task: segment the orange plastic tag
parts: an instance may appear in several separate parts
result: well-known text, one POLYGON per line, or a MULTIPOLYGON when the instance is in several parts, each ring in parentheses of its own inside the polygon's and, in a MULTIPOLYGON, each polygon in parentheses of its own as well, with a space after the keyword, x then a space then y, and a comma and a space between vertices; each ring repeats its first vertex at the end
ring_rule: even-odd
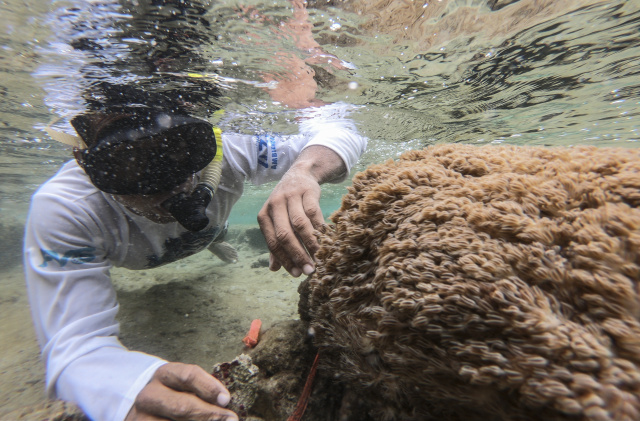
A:
POLYGON ((254 319, 251 324, 250 330, 243 340, 243 342, 247 347, 252 348, 256 346, 258 342, 261 325, 262 323, 260 319, 254 319))

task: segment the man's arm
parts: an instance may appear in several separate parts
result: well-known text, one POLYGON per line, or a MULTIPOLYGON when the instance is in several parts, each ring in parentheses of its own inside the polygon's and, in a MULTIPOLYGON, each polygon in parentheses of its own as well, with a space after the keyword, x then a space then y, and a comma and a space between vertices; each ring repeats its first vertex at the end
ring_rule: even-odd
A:
POLYGON ((354 107, 343 103, 336 103, 322 107, 306 109, 300 112, 299 122, 301 135, 290 137, 288 150, 277 151, 279 142, 274 142, 274 153, 278 158, 278 170, 258 165, 251 166, 259 169, 248 178, 255 184, 272 180, 275 174, 280 180, 258 214, 258 221, 271 253, 270 260, 270 269, 275 271, 283 267, 294 276, 313 273, 315 267, 313 256, 319 247, 313 232, 325 224, 319 204, 320 194, 320 184, 327 182, 341 182, 347 178, 351 169, 366 149, 367 139, 359 134, 356 126, 349 116, 354 107))
POLYGON ((69 170, 35 194, 26 224, 24 263, 28 293, 37 336, 42 348, 42 357, 46 365, 46 382, 49 396, 76 403, 92 420, 123 420, 129 413, 129 419, 156 419, 160 417, 172 419, 216 419, 237 420, 237 416, 223 407, 229 400, 229 393, 219 381, 199 367, 185 364, 169 363, 157 357, 127 350, 117 339, 118 327, 116 316, 118 309, 115 292, 109 276, 110 265, 102 246, 115 242, 107 239, 110 226, 99 227, 100 221, 118 221, 116 214, 88 213, 89 203, 77 200, 87 191, 69 170))
POLYGON ((325 223, 319 203, 321 190, 320 184, 342 178, 349 169, 337 153, 325 146, 313 145, 303 150, 292 166, 276 186, 258 215, 258 221, 271 253, 270 270, 277 271, 283 266, 292 276, 309 275, 314 271, 315 264, 312 257, 319 247, 313 231, 325 223))

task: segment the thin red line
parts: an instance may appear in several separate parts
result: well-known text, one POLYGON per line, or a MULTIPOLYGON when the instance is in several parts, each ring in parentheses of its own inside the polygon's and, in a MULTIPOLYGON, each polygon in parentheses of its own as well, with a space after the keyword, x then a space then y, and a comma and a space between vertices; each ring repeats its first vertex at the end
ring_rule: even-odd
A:
POLYGON ((300 421, 306 409, 312 389, 312 387, 316 372, 319 357, 319 353, 317 353, 304 386, 303 391, 300 397, 295 409, 293 413, 286 421, 300 421))

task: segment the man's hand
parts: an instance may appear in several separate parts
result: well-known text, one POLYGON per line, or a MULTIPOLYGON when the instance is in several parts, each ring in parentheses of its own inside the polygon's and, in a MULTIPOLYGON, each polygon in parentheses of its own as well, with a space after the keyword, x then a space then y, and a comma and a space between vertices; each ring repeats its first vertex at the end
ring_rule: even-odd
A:
POLYGON ((315 269, 313 257, 319 246, 313 231, 321 228, 325 222, 319 204, 321 183, 335 179, 345 173, 347 169, 340 156, 330 149, 323 146, 311 146, 304 150, 274 189, 258 215, 258 221, 270 251, 270 270, 275 271, 283 267, 295 278, 303 273, 309 276, 315 269))
POLYGON ((211 420, 238 421, 237 415, 231 411, 223 408, 229 403, 230 397, 229 392, 218 380, 198 366, 179 363, 167 363, 157 370, 151 380, 141 391, 136 398, 132 408, 127 416, 126 421, 141 420, 211 420))

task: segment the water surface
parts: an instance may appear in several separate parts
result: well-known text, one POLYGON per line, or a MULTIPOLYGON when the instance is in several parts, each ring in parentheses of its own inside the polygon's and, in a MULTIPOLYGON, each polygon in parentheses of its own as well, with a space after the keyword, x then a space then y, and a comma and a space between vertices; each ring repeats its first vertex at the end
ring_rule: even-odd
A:
MULTIPOLYGON (((401 21, 401 2, 344 2, 311 2, 307 10, 313 36, 325 52, 353 65, 342 70, 327 62, 312 65, 319 87, 317 98, 327 102, 343 101, 362 106, 354 115, 361 131, 370 138, 370 149, 359 167, 394 156, 404 150, 436 143, 507 143, 545 146, 588 144, 603 146, 635 147, 640 136, 638 121, 640 78, 640 1, 518 1, 493 12, 488 5, 499 2, 475 0, 410 2, 425 14, 409 23, 401 21), (539 4, 534 14, 527 6, 539 4), (394 12, 395 21, 384 14, 394 12)), ((289 58, 309 59, 310 53, 297 48, 295 35, 284 25, 293 18, 293 5, 287 0, 269 1, 192 1, 190 13, 198 12, 197 18, 175 19, 176 27, 169 32, 171 12, 161 12, 142 1, 123 2, 122 17, 114 19, 119 32, 113 34, 88 25, 75 29, 97 43, 118 40, 121 50, 153 51, 155 61, 164 59, 157 46, 179 47, 183 58, 155 68, 156 73, 138 71, 139 76, 153 76, 158 83, 176 83, 172 75, 195 71, 222 76, 224 99, 219 102, 228 111, 223 129, 251 132, 262 130, 294 131, 292 111, 271 100, 264 87, 264 74, 285 74, 289 58), (165 28, 153 28, 160 19, 165 28)), ((50 139, 40 128, 65 110, 46 107, 43 77, 34 78, 45 64, 69 68, 70 54, 50 46, 71 23, 60 11, 74 2, 7 1, 2 4, 3 19, 0 92, 4 98, 0 107, 1 186, 2 208, 23 218, 29 195, 69 157, 68 150, 50 139)), ((111 63, 113 69, 100 69, 113 78, 124 78, 146 64, 130 53, 125 63, 111 63)), ((48 78, 64 85, 77 82, 71 74, 63 72, 48 78)), ((329 202, 340 198, 332 193, 329 202)))

